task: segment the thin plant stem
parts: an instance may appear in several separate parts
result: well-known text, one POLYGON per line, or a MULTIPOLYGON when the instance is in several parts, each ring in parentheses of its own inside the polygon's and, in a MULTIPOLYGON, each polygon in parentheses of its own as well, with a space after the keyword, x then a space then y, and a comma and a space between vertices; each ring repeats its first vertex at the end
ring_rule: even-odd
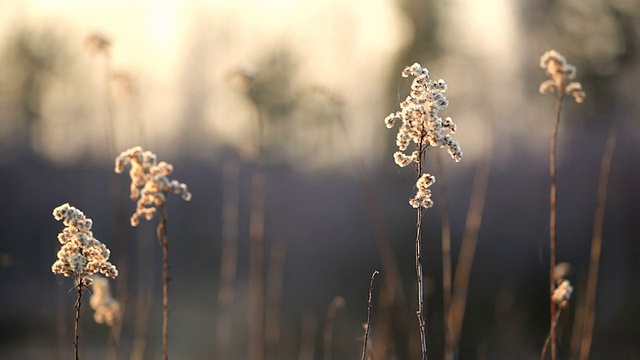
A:
MULTIPOLYGON (((367 214, 372 225, 373 233, 379 258, 385 275, 380 293, 380 304, 377 336, 379 340, 374 344, 374 352, 378 357, 387 358, 393 338, 392 339, 393 324, 397 324, 399 328, 404 330, 408 329, 409 312, 406 306, 406 300, 398 266, 389 237, 388 225, 378 196, 371 178, 361 160, 356 156, 348 135, 349 133, 339 105, 332 97, 328 96, 334 108, 336 118, 344 134, 352 163, 357 175, 367 214)), ((404 331, 397 338, 404 339, 409 338, 404 331)))
POLYGON ((324 327, 323 336, 323 360, 332 360, 332 344, 334 328, 335 319, 337 312, 337 310, 344 306, 345 301, 343 297, 339 296, 335 296, 332 300, 327 310, 324 327))
POLYGON ((562 308, 558 309, 558 310, 554 316, 554 319, 552 319, 552 323, 550 328, 550 332, 545 340, 542 350, 540 359, 543 360, 545 359, 547 350, 551 339, 551 334, 556 331, 554 330, 556 329, 559 318, 560 317, 562 312, 562 308))
POLYGON ((612 160, 616 145, 616 134, 613 127, 609 133, 604 154, 602 159, 597 196, 597 205, 594 217, 594 224, 591 249, 589 270, 587 283, 586 302, 586 307, 584 323, 582 330, 582 337, 579 356, 579 360, 585 360, 589 358, 593 334, 595 315, 595 306, 599 267, 602 244, 603 225, 608 184, 612 160))
POLYGON ((451 310, 452 289, 451 242, 450 213, 447 200, 446 191, 446 187, 444 179, 444 168, 440 151, 436 155, 436 167, 441 181, 437 182, 440 195, 439 202, 441 213, 441 232, 442 254, 442 269, 443 273, 442 277, 443 285, 443 310, 444 320, 445 342, 445 359, 450 360, 454 359, 454 344, 453 339, 452 326, 449 315, 451 310))
MULTIPOLYGON (((416 312, 417 319, 418 319, 421 342, 422 360, 427 360, 427 348, 426 325, 424 315, 424 294, 422 254, 422 237, 421 239, 423 210, 421 206, 417 209, 415 246, 415 263, 417 282, 417 292, 418 308, 416 312)), ((423 170, 423 162, 426 155, 426 150, 422 137, 418 145, 418 154, 420 154, 416 167, 417 175, 417 179, 419 179, 423 170)))
POLYGON ((470 277, 478 240, 479 231, 481 227, 491 169, 491 164, 493 153, 492 142, 492 136, 485 142, 485 155, 476 169, 472 187, 472 193, 465 223, 465 228, 455 272, 451 310, 449 312, 450 323, 452 323, 454 346, 459 345, 466 306, 470 277))
POLYGON ((260 360, 265 360, 264 310, 264 282, 263 277, 264 255, 264 229, 265 207, 266 175, 260 164, 256 164, 253 169, 252 178, 251 205, 249 232, 250 232, 250 302, 251 304, 249 313, 251 326, 251 359, 260 360))
POLYGON ((367 345, 369 337, 370 327, 370 320, 372 305, 372 301, 373 285, 375 278, 379 273, 376 269, 371 276, 370 282, 368 290, 368 300, 367 315, 367 319, 365 327, 365 334, 363 344, 362 356, 361 359, 364 360, 366 359, 367 351, 367 345))
POLYGON ((564 85, 561 80, 557 90, 556 111, 554 126, 550 144, 550 224, 549 228, 550 234, 550 266, 549 271, 550 287, 550 328, 551 360, 556 360, 557 353, 556 344, 557 345, 555 328, 552 323, 556 317, 557 306, 555 302, 551 300, 551 296, 555 289, 554 269, 556 264, 556 223, 557 201, 556 163, 557 138, 560 120, 560 115, 562 107, 562 101, 564 97, 564 85))
POLYGON ((84 278, 81 277, 77 282, 78 283, 76 287, 77 291, 77 299, 75 303, 75 311, 74 334, 74 339, 73 343, 74 347, 74 359, 79 360, 79 324, 82 295, 85 287, 84 278))
POLYGON ((157 233, 158 239, 162 248, 163 256, 162 273, 163 271, 163 359, 168 360, 168 333, 169 327, 168 323, 169 315, 169 310, 168 297, 170 276, 169 275, 169 268, 168 257, 169 253, 168 244, 168 238, 166 226, 167 226, 167 216, 164 204, 160 206, 161 218, 157 228, 157 233))

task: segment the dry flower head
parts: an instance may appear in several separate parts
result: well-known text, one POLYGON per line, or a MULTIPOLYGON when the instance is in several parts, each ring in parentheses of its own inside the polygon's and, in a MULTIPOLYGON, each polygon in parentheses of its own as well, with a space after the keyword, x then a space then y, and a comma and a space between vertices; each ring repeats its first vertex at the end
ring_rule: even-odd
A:
POLYGON ((121 153, 115 160, 115 173, 121 173, 127 165, 131 164, 131 168, 129 172, 131 180, 130 191, 130 198, 137 201, 136 211, 131 218, 131 225, 136 227, 139 223, 140 216, 150 221, 156 211, 156 207, 164 205, 166 198, 169 193, 174 193, 180 195, 186 201, 191 200, 191 193, 187 190, 187 185, 174 180, 170 180, 167 176, 173 172, 173 166, 165 161, 158 162, 155 154, 149 151, 144 151, 141 147, 137 146, 121 153))
MULTIPOLYGON (((438 113, 450 105, 445 93, 449 87, 443 79, 435 80, 430 78, 428 69, 423 67, 418 63, 414 64, 405 68, 402 73, 403 77, 414 77, 411 86, 411 91, 404 101, 400 103, 401 110, 388 115, 384 121, 387 128, 392 128, 397 121, 401 123, 396 138, 396 144, 399 150, 394 153, 394 161, 399 167, 404 167, 414 163, 419 163, 426 153, 428 147, 435 147, 446 148, 453 159, 457 162, 461 160, 462 152, 460 145, 452 136, 457 130, 457 126, 450 117, 442 118, 438 113), (412 143, 416 149, 410 153, 405 153, 412 143)), ((417 192, 415 196, 410 199, 410 204, 415 208, 423 207, 428 208, 433 205, 429 188, 435 181, 435 177, 430 174, 421 174, 416 184, 417 192)))
POLYGON ((86 217, 83 212, 67 203, 57 207, 53 211, 53 215, 56 220, 63 221, 65 227, 58 235, 58 239, 62 246, 57 255, 57 259, 52 266, 52 272, 55 274, 61 274, 68 277, 72 277, 77 281, 89 278, 85 277, 98 273, 101 273, 108 277, 115 278, 118 274, 117 268, 109 262, 110 251, 105 245, 94 238, 91 230, 92 226, 92 220, 86 217))
POLYGON ((564 279, 566 280, 561 281, 554 291, 552 295, 552 301, 559 305, 560 307, 565 308, 567 307, 572 293, 573 292, 573 288, 568 280, 564 279))
POLYGON ((539 88, 540 93, 564 91, 566 93, 574 97, 575 101, 578 103, 582 103, 586 95, 580 82, 571 82, 566 85, 567 81, 575 78, 576 72, 576 67, 570 64, 568 64, 564 56, 554 50, 550 50, 543 54, 540 60, 540 66, 545 69, 545 73, 551 79, 542 82, 539 88))

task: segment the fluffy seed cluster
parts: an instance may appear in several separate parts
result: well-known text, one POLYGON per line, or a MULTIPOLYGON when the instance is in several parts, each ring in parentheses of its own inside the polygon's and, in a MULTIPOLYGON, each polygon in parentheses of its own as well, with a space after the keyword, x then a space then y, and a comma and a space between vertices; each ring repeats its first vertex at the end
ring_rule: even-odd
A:
MULTIPOLYGON (((448 87, 444 80, 432 80, 429 76, 429 70, 418 63, 414 64, 405 68, 402 73, 403 77, 414 77, 411 86, 411 91, 404 101, 400 104, 401 110, 388 115, 384 121, 387 128, 392 128, 397 121, 401 123, 395 140, 399 150, 394 153, 394 162, 401 167, 420 162, 429 146, 446 148, 453 159, 457 162, 462 158, 462 151, 458 142, 452 138, 458 128, 450 117, 443 118, 439 116, 439 112, 447 108, 449 103, 445 93, 448 87), (415 150, 409 154, 405 153, 411 144, 415 144, 415 150)), ((429 188, 435 181, 433 175, 423 173, 416 183, 417 193, 409 202, 414 208, 423 207, 427 208, 432 206, 431 195, 429 188)))
POLYGON ((573 288, 568 280, 564 279, 559 284, 554 291, 552 295, 552 301, 554 302, 563 308, 567 308, 572 292, 573 292, 573 288))
POLYGON ((409 203, 415 208, 423 207, 425 208, 429 208, 433 206, 433 202, 431 198, 431 191, 429 187, 434 184, 436 179, 433 175, 429 174, 422 174, 422 176, 418 179, 416 184, 417 190, 416 195, 410 199, 409 203))
POLYGON ((90 306, 95 311, 94 316, 94 320, 100 324, 105 323, 109 326, 113 326, 119 322, 121 318, 121 311, 119 302, 112 297, 108 281, 106 278, 94 276, 92 286, 92 294, 90 300, 90 306))
POLYGON ((130 164, 131 168, 129 173, 131 178, 130 197, 133 200, 137 200, 137 206, 136 211, 131 218, 131 226, 137 226, 141 217, 151 220, 156 211, 156 207, 163 205, 166 201, 167 194, 172 193, 179 194, 186 201, 191 200, 191 194, 187 189, 187 185, 174 180, 170 180, 167 176, 173 172, 173 166, 163 161, 158 162, 155 154, 149 151, 145 151, 139 146, 127 150, 121 153, 115 160, 115 173, 122 173, 126 165, 130 164))
POLYGON ((540 58, 540 66, 545 69, 546 75, 551 79, 542 82, 539 88, 540 93, 555 92, 561 91, 564 86, 564 92, 574 97, 574 98, 577 103, 582 103, 586 95, 580 83, 578 82, 571 82, 565 86, 564 85, 567 81, 575 78, 576 72, 576 67, 570 64, 568 64, 564 56, 554 50, 549 50, 540 58))
POLYGON ((57 259, 52 266, 52 272, 55 274, 62 274, 68 277, 72 277, 78 281, 90 275, 101 273, 108 277, 115 278, 118 274, 117 268, 109 262, 110 251, 105 245, 94 238, 91 230, 92 226, 92 220, 86 217, 83 212, 67 203, 57 207, 53 211, 53 216, 58 221, 62 220, 65 227, 58 235, 58 239, 62 246, 57 255, 57 259))

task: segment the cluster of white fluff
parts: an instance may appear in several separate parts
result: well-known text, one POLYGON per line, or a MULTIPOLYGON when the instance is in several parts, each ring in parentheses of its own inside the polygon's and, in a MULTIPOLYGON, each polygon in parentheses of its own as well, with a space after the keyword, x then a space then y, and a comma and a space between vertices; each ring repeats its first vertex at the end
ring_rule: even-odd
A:
POLYGON ((110 251, 105 245, 94 238, 91 230, 92 226, 92 220, 86 217, 83 212, 67 203, 57 207, 53 211, 53 216, 58 221, 62 220, 65 227, 58 235, 58 239, 62 246, 57 255, 57 259, 52 266, 52 272, 55 274, 62 274, 68 277, 72 277, 78 281, 85 279, 86 276, 101 273, 108 277, 115 278, 118 274, 116 267, 109 262, 110 251))
POLYGON ((552 295, 552 301, 554 302, 563 308, 567 306, 573 291, 573 288, 568 280, 564 279, 559 284, 554 291, 552 295))
POLYGON ((113 326, 119 322, 121 318, 121 311, 119 302, 112 297, 108 281, 106 278, 96 276, 93 277, 92 290, 92 294, 90 300, 90 306, 95 311, 94 316, 94 320, 100 324, 105 323, 109 326, 113 326))
POLYGON ((416 184, 417 190, 416 195, 409 201, 411 205, 415 208, 423 207, 425 208, 429 208, 433 206, 433 202, 431 198, 431 191, 429 187, 434 184, 436 179, 433 175, 429 174, 422 174, 422 176, 418 179, 416 184))
MULTIPOLYGON (((387 128, 392 128, 396 122, 401 122, 396 141, 399 151, 394 153, 395 163, 401 167, 420 162, 429 146, 446 148, 453 159, 457 162, 462 158, 462 151, 459 143, 450 136, 456 132, 457 126, 450 117, 444 119, 437 114, 448 107, 449 102, 445 94, 448 86, 444 80, 430 80, 428 68, 423 68, 418 62, 412 65, 405 68, 402 73, 403 77, 413 76, 410 93, 400 105, 401 110, 390 114, 384 120, 387 128), (411 154, 404 153, 413 142, 415 149, 411 154)), ((422 174, 417 183, 418 193, 410 200, 410 204, 416 208, 421 206, 427 208, 433 205, 428 187, 435 182, 435 178, 429 174, 422 174)))
POLYGON ((136 211, 131 218, 131 225, 136 227, 139 223, 139 218, 144 217, 148 220, 152 219, 157 207, 165 203, 167 194, 172 193, 179 194, 186 201, 191 200, 191 194, 187 189, 187 185, 174 180, 169 180, 168 176, 173 172, 173 166, 163 161, 158 162, 155 154, 149 151, 145 151, 139 146, 127 150, 121 153, 115 160, 115 173, 121 173, 127 164, 131 164, 131 168, 129 173, 131 178, 130 195, 131 199, 137 200, 137 206, 136 211))
POLYGON ((546 75, 550 77, 550 79, 542 82, 539 88, 540 93, 563 91, 562 90, 563 85, 565 93, 566 93, 574 97, 575 101, 578 103, 582 103, 586 95, 580 82, 571 82, 565 86, 564 85, 567 79, 574 79, 576 74, 576 67, 570 64, 568 64, 564 56, 554 50, 550 50, 543 54, 540 60, 540 66, 545 69, 546 75))

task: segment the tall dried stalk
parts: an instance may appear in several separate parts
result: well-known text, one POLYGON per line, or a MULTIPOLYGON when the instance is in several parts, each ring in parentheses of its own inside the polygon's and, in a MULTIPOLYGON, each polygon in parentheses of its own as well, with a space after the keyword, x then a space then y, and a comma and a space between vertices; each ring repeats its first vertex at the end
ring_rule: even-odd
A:
POLYGON ((465 228, 455 272, 452 301, 451 308, 449 312, 449 321, 452 325, 454 348, 459 345, 466 306, 470 277, 478 240, 479 232, 482 222, 489 179, 491 171, 491 165, 493 154, 493 129, 491 134, 485 143, 485 153, 482 159, 476 168, 472 188, 472 193, 465 223, 465 228))
MULTIPOLYGON (((554 269, 556 265, 556 223, 557 201, 556 163, 557 138, 560 120, 560 115, 562 107, 562 101, 564 97, 564 91, 557 91, 555 120, 550 145, 550 224, 549 228, 550 238, 550 266, 549 270, 550 288, 550 294, 553 294, 556 284, 555 285, 554 269)), ((556 360, 557 353, 556 344, 557 344, 555 323, 557 319, 556 315, 557 309, 556 303, 550 299, 550 329, 551 359, 556 360)), ((560 82, 560 89, 564 88, 562 79, 560 82)))
POLYGON ((417 173, 416 188, 416 193, 409 201, 410 205, 417 210, 415 246, 415 263, 417 283, 418 301, 416 315, 418 319, 421 342, 422 359, 427 360, 427 343, 424 307, 424 299, 422 241, 421 234, 423 210, 433 206, 430 188, 436 180, 434 175, 423 173, 428 147, 437 147, 446 148, 455 162, 461 161, 462 151, 460 145, 452 136, 457 131, 457 126, 450 117, 442 118, 437 114, 448 107, 449 102, 445 94, 449 86, 441 79, 436 81, 430 78, 428 69, 423 67, 418 62, 403 69, 402 77, 414 77, 409 94, 400 104, 401 110, 388 115, 384 120, 386 128, 392 128, 397 121, 401 123, 396 139, 396 144, 399 150, 394 153, 394 161, 398 166, 403 167, 413 164, 417 173), (411 144, 415 145, 415 152, 405 153, 411 144))
POLYGON ((366 358, 368 347, 367 345, 369 337, 370 329, 370 321, 372 305, 372 301, 373 285, 375 278, 379 273, 376 269, 372 274, 370 280, 368 291, 367 320, 365 326, 365 334, 363 342, 363 347, 361 360, 365 360, 366 358))
POLYGON ((595 319, 595 306, 599 266, 601 253, 602 243, 603 224, 608 184, 612 160, 616 145, 616 134, 614 129, 612 128, 609 133, 604 154, 602 159, 597 196, 597 205, 594 217, 594 222, 588 279, 587 286, 584 324, 582 330, 582 336, 579 357, 580 360, 584 360, 589 359, 595 319))
POLYGON ((562 308, 559 308, 555 315, 555 317, 552 322, 552 326, 548 335, 545 340, 542 350, 540 359, 543 360, 545 359, 547 350, 551 339, 551 336, 552 332, 555 332, 559 318, 562 312, 562 308))
POLYGON ((223 165, 222 172, 223 184, 222 242, 221 259, 221 271, 217 305, 218 309, 218 317, 216 323, 216 344, 217 358, 227 358, 231 357, 231 349, 230 345, 232 333, 232 309, 235 299, 235 288, 237 268, 238 246, 239 189, 238 187, 239 173, 239 167, 237 162, 228 162, 223 165))
MULTIPOLYGON (((406 307, 406 301, 399 269, 389 237, 387 221, 370 176, 367 172, 361 160, 356 156, 350 141, 349 133, 342 114, 341 102, 335 95, 320 88, 331 103, 337 121, 342 130, 359 183, 359 187, 366 205, 365 209, 371 223, 378 256, 381 262, 382 270, 385 274, 380 291, 380 300, 377 336, 379 340, 374 345, 374 354, 381 358, 388 358, 392 341, 392 327, 395 322, 400 329, 406 329, 409 317, 409 312, 406 307), (397 309, 399 314, 392 313, 397 309)), ((399 338, 409 338, 404 334, 399 334, 399 338)))
POLYGON ((77 292, 77 299, 75 303, 75 310, 74 333, 74 339, 73 343, 74 349, 74 359, 79 360, 79 324, 81 303, 83 292, 86 286, 84 277, 80 277, 76 280, 77 284, 76 286, 77 292))
POLYGON ((167 221, 167 217, 164 204, 160 206, 161 218, 157 228, 157 234, 158 240, 162 249, 163 257, 162 267, 163 279, 163 359, 168 360, 168 333, 169 327, 168 323, 169 317, 169 308, 168 297, 170 276, 169 273, 168 253, 169 247, 168 249, 167 221))
MULTIPOLYGON (((416 315, 418 320, 422 354, 422 360, 427 360, 427 354, 428 348, 426 332, 426 325, 424 313, 424 282, 423 275, 422 252, 422 239, 421 235, 422 231, 422 224, 423 210, 422 206, 417 208, 416 227, 416 234, 414 247, 415 253, 415 265, 417 284, 417 307, 416 315)), ((418 153, 420 154, 416 164, 417 180, 419 180, 423 171, 423 156, 425 156, 426 150, 423 150, 424 144, 422 139, 418 145, 418 153)))
POLYGON ((550 78, 542 83, 539 88, 540 93, 552 92, 556 92, 555 120, 550 143, 550 213, 549 217, 550 251, 549 285, 550 291, 550 331, 551 359, 556 360, 557 354, 556 326, 555 326, 558 316, 556 316, 557 309, 557 305, 553 298, 556 287, 556 278, 554 275, 554 270, 556 266, 556 228, 557 198, 556 169, 556 161, 557 139, 563 100, 566 93, 574 97, 575 101, 579 103, 583 102, 586 95, 579 82, 571 82, 567 85, 567 79, 574 79, 576 72, 576 67, 567 63, 565 58, 554 49, 543 54, 540 60, 540 66, 545 69, 545 73, 550 78))

